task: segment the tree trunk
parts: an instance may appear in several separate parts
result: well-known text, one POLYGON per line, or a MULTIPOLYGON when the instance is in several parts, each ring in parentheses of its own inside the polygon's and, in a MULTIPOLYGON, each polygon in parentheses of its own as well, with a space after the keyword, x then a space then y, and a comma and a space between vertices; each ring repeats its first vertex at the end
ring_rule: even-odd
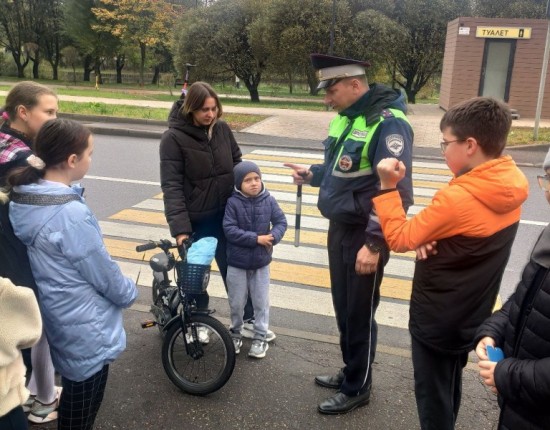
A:
POLYGON ((59 40, 60 39, 56 38, 55 45, 55 53, 53 57, 53 61, 51 63, 52 66, 53 80, 58 80, 58 70, 61 57, 60 49, 59 48, 59 40))
POLYGON ((288 84, 289 82, 289 93, 292 94, 293 94, 293 76, 292 72, 289 72, 288 75, 288 80, 289 78, 288 84))
POLYGON ((146 46, 144 43, 140 43, 140 53, 141 57, 140 62, 140 85, 144 87, 144 70, 145 66, 146 50, 146 46))
POLYGON ((260 101, 258 90, 256 85, 255 87, 253 87, 249 88, 250 98, 251 98, 251 102, 259 103, 260 101))
POLYGON ((20 64, 17 64, 17 77, 20 78, 24 78, 25 76, 24 71, 25 67, 20 64))
POLYGON ((410 104, 415 104, 416 102, 416 95, 418 91, 419 90, 415 90, 407 86, 404 87, 406 88, 404 88, 407 95, 407 102, 410 104))
POLYGON ((310 95, 317 95, 318 93, 317 87, 318 83, 317 78, 314 72, 309 70, 308 70, 306 74, 308 84, 310 91, 310 95))
POLYGON ((258 91, 259 79, 256 81, 253 76, 250 76, 243 78, 245 85, 249 92, 251 102, 259 103, 260 102, 259 95, 258 91))
POLYGON ((21 60, 21 52, 19 51, 11 50, 11 53, 17 68, 17 77, 19 78, 23 78, 25 77, 24 70, 27 65, 29 60, 27 56, 26 61, 22 63, 21 60))
POLYGON ((93 70, 92 65, 92 56, 88 55, 84 57, 84 68, 83 81, 85 82, 89 82, 90 80, 91 71, 93 70))
POLYGON ((97 83, 99 84, 103 84, 100 65, 101 64, 99 59, 96 59, 96 61, 93 68, 96 75, 97 76, 99 77, 97 83))
POLYGON ((151 84, 157 84, 157 86, 159 82, 160 70, 160 66, 158 65, 156 65, 154 69, 154 75, 152 79, 151 84))
POLYGON ((40 61, 39 52, 37 51, 35 55, 35 58, 31 61, 33 61, 33 79, 39 79, 39 67, 40 61))
POLYGON ((23 78, 25 77, 24 70, 26 66, 27 63, 22 64, 19 58, 16 58, 15 54, 13 55, 17 70, 17 77, 19 78, 23 78))
POLYGON ((116 80, 117 84, 122 84, 122 71, 125 65, 125 58, 123 55, 119 55, 116 59, 116 80))

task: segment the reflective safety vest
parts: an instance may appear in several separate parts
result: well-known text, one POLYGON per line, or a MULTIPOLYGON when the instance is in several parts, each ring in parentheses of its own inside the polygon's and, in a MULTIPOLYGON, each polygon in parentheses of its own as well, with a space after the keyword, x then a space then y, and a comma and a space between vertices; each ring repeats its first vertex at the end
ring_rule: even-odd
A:
POLYGON ((329 159, 334 161, 332 166, 326 166, 332 169, 332 176, 347 178, 355 178, 363 176, 372 175, 373 171, 369 155, 369 150, 372 138, 377 128, 385 119, 393 117, 401 119, 410 124, 409 120, 401 110, 391 108, 382 110, 379 120, 367 126, 365 115, 360 115, 352 121, 347 117, 338 115, 331 121, 329 129, 329 136, 325 144, 330 154, 329 159))

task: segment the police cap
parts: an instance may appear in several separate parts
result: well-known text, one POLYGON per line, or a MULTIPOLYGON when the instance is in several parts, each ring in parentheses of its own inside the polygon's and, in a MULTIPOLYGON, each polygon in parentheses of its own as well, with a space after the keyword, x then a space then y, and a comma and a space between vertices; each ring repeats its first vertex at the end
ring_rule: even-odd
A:
POLYGON ((370 62, 321 54, 311 54, 310 56, 313 67, 317 70, 318 77, 320 81, 317 89, 327 88, 333 85, 341 79, 348 77, 365 75, 365 68, 370 66, 370 62))

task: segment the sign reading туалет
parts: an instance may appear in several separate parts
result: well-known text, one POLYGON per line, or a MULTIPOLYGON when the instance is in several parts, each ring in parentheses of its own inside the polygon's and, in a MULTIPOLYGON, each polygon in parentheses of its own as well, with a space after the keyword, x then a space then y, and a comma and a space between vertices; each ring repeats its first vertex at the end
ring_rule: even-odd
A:
POLYGON ((476 32, 476 37, 481 38, 494 38, 517 39, 531 39, 531 28, 505 27, 477 27, 476 32))

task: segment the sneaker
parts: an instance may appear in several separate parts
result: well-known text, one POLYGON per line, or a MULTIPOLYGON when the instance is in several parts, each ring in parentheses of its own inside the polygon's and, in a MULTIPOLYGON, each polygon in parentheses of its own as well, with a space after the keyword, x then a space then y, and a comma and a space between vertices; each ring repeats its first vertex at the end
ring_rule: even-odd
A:
POLYGON ((35 399, 31 407, 30 412, 27 419, 33 423, 40 424, 47 423, 56 420, 58 417, 58 413, 59 401, 62 389, 62 387, 56 387, 56 398, 53 402, 49 404, 45 404, 35 399))
MULTIPOLYGON (((255 332, 254 331, 254 326, 253 322, 247 322, 243 324, 242 332, 241 332, 243 337, 250 339, 254 339, 255 332)), ((265 341, 267 342, 271 342, 276 339, 276 336, 274 332, 268 329, 266 335, 265 341)))
POLYGON ((240 349, 242 345, 242 340, 238 338, 233 338, 233 342, 235 350, 235 354, 239 354, 240 353, 240 349))
POLYGON ((23 409, 24 412, 27 413, 30 411, 33 404, 35 400, 36 395, 29 395, 29 397, 26 402, 22 405, 23 409))
POLYGON ((269 347, 269 344, 265 341, 254 339, 252 343, 250 350, 248 354, 249 357, 260 358, 264 358, 269 347))

